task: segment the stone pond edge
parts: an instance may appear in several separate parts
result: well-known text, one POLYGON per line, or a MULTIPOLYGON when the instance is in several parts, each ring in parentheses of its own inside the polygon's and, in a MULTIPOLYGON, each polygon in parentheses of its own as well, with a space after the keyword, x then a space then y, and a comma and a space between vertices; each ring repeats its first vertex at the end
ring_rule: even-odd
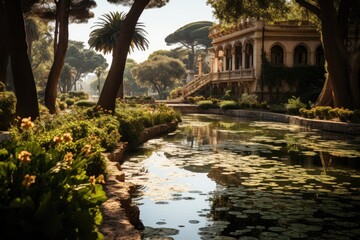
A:
POLYGON ((211 109, 200 109, 197 105, 189 104, 168 104, 168 106, 173 108, 178 111, 184 114, 189 113, 214 114, 220 115, 224 115, 247 118, 252 119, 270 121, 286 123, 297 125, 306 128, 314 129, 345 134, 356 135, 360 135, 360 124, 355 123, 337 122, 328 120, 324 120, 304 118, 303 117, 284 114, 270 112, 257 110, 233 110, 211 109))
MULTIPOLYGON (((107 161, 107 165, 108 177, 105 186, 105 190, 108 198, 106 202, 100 206, 103 217, 103 222, 100 227, 100 230, 106 239, 127 240, 141 240, 141 233, 137 229, 144 228, 139 218, 140 213, 138 207, 132 202, 131 193, 135 190, 135 186, 131 183, 125 181, 125 174, 120 167, 124 160, 126 153, 130 148, 127 143, 119 143, 117 148, 113 151, 105 154, 107 161)), ((169 123, 155 126, 154 127, 145 129, 141 134, 138 139, 136 146, 146 141, 159 136, 176 130, 177 126, 177 123, 169 123)))

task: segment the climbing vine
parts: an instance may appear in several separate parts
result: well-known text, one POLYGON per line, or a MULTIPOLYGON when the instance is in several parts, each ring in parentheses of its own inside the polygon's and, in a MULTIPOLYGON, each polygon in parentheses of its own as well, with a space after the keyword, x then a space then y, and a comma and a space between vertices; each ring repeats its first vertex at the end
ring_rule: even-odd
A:
POLYGON ((311 101, 315 101, 319 94, 322 88, 324 82, 325 76, 324 78, 325 71, 323 66, 300 66, 290 67, 274 65, 269 62, 264 56, 262 62, 262 75, 264 84, 268 86, 271 100, 273 101, 279 99, 280 90, 285 81, 291 89, 296 89, 294 94, 300 97, 304 102, 311 101), (276 96, 273 96, 273 90, 275 90, 276 96))

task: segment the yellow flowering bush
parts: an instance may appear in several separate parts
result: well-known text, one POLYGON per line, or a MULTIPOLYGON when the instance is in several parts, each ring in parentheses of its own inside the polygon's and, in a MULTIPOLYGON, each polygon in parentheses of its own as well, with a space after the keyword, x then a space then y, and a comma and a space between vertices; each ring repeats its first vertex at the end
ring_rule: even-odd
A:
POLYGON ((67 131, 62 132, 58 129, 44 133, 39 122, 32 123, 30 118, 21 119, 21 124, 11 129, 11 139, 0 143, 0 211, 1 239, 20 239, 24 238, 45 239, 103 239, 103 235, 99 231, 98 227, 101 223, 102 219, 99 206, 107 199, 101 184, 105 184, 104 169, 98 165, 102 163, 100 146, 88 144, 83 138, 75 142, 71 132, 67 131))

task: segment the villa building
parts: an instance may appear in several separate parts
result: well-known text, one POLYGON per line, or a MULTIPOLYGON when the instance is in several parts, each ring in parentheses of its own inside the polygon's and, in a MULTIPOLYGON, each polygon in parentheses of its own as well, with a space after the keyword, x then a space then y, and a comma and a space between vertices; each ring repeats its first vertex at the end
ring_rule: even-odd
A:
POLYGON ((290 81, 284 81, 288 72, 292 69, 298 69, 291 75, 296 75, 297 81, 301 81, 301 76, 307 68, 315 67, 322 70, 319 78, 323 78, 324 53, 321 44, 319 33, 315 26, 307 22, 291 21, 272 23, 256 20, 242 21, 233 29, 224 32, 219 25, 212 28, 210 32, 209 37, 213 39, 212 43, 213 47, 209 49, 209 58, 210 72, 204 75, 199 69, 199 74, 183 88, 183 98, 195 93, 204 95, 221 96, 227 90, 231 90, 233 95, 239 96, 243 93, 256 94, 265 99, 269 99, 269 94, 274 89, 279 93, 289 93, 296 91, 296 84, 289 84, 290 81), (271 71, 271 74, 265 74, 264 69, 271 71), (270 68, 265 68, 263 64, 267 64, 270 68), (263 52, 265 57, 261 57, 263 52), (297 70, 301 74, 296 74, 297 70))

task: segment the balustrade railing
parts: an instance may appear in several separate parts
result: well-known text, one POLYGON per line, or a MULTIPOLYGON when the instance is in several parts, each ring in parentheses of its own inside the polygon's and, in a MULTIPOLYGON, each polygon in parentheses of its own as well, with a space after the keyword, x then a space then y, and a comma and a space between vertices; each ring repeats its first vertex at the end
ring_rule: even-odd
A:
POLYGON ((254 69, 252 68, 248 68, 250 69, 245 69, 226 71, 196 76, 194 79, 185 85, 184 86, 182 90, 182 94, 183 98, 187 97, 188 96, 207 84, 211 82, 218 82, 237 81, 241 81, 241 79, 247 79, 245 80, 251 79, 255 80, 254 69))

